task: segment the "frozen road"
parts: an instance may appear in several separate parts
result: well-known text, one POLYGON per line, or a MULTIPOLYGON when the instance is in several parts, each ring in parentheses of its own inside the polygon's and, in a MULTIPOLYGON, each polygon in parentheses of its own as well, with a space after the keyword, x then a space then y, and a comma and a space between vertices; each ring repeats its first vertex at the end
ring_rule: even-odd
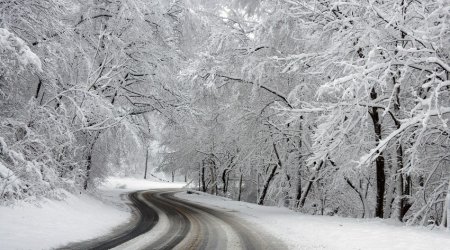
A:
POLYGON ((285 249, 281 242, 253 227, 247 222, 232 215, 233 211, 225 211, 202 206, 174 197, 179 190, 156 190, 154 191, 143 191, 131 193, 129 197, 140 216, 136 223, 121 228, 115 233, 93 241, 70 245, 64 248, 77 249, 203 249, 285 249))

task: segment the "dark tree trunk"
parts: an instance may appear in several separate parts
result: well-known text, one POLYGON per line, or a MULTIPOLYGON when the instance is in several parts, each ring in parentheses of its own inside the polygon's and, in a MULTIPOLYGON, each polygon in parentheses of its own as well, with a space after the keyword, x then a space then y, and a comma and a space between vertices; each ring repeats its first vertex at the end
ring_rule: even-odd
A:
POLYGON ((404 184, 404 186, 401 199, 401 206, 399 220, 402 221, 404 217, 409 210, 411 208, 412 204, 411 200, 409 198, 411 195, 411 177, 408 175, 406 175, 404 179, 402 175, 402 177, 401 182, 402 180, 402 188, 404 184))
MULTIPOLYGON (((410 190, 410 183, 411 181, 409 175, 402 174, 402 169, 404 168, 403 155, 403 149, 402 145, 399 140, 396 144, 397 149, 396 152, 397 169, 398 179, 398 186, 397 184, 399 199, 399 205, 397 214, 399 221, 403 221, 404 217, 410 208, 412 204, 410 203, 409 196, 411 195, 410 190)), ((399 97, 400 91, 399 85, 396 90, 394 105, 394 109, 396 116, 400 111, 400 101, 399 97)), ((401 128, 401 124, 397 118, 392 115, 395 124, 397 129, 401 128)), ((397 83, 396 77, 393 78, 394 87, 397 83)))
MULTIPOLYGON (((410 190, 411 180, 409 175, 405 175, 399 171, 399 183, 398 187, 400 188, 399 193, 401 195, 399 203, 399 208, 398 219, 402 222, 404 217, 412 205, 410 202, 409 197, 411 195, 410 190)), ((395 114, 398 115, 400 111, 400 90, 401 92, 400 86, 401 85, 397 86, 397 77, 400 77, 400 73, 398 70, 398 76, 393 76, 393 83, 396 88, 394 107, 395 114)), ((404 166, 403 159, 403 150, 402 145, 399 141, 397 144, 397 158, 398 170, 402 170, 404 166)), ((407 42, 404 40, 406 36, 405 32, 401 31, 401 36, 402 40, 401 45, 405 49, 407 42)), ((406 16, 406 8, 403 0, 402 1, 402 14, 404 21, 406 16)), ((397 129, 399 129, 401 125, 397 118, 394 121, 396 125, 397 129)), ((397 52, 394 53, 397 54, 397 52)))
POLYGON ((301 179, 301 171, 300 166, 297 173, 297 181, 296 196, 296 200, 295 207, 297 207, 299 206, 302 193, 302 188, 301 184, 302 186, 301 179))
POLYGON ((111 101, 111 104, 114 104, 118 94, 118 90, 116 89, 111 101))
POLYGON ((92 155, 90 152, 88 156, 87 155, 86 165, 87 163, 86 170, 85 178, 84 187, 83 185, 84 190, 87 190, 88 189, 88 185, 89 181, 91 168, 92 159, 92 155))
POLYGON ((312 185, 313 184, 315 180, 315 176, 313 176, 308 182, 308 183, 305 189, 303 194, 302 195, 298 205, 299 208, 303 207, 306 201, 306 199, 311 189, 312 185))
POLYGON ((97 131, 90 145, 89 150, 87 153, 86 162, 86 173, 85 178, 84 189, 87 190, 90 177, 91 173, 92 157, 93 151, 95 144, 101 133, 100 131, 97 131))
POLYGON ((204 161, 201 166, 201 172, 200 177, 201 175, 201 182, 202 190, 203 192, 207 192, 207 190, 205 178, 205 170, 204 161))
POLYGON ((38 80, 39 78, 38 82, 35 95, 35 99, 37 99, 39 96, 40 90, 41 92, 42 84, 42 80, 39 76, 38 80))
MULTIPOLYGON (((299 205, 302 193, 302 189, 301 170, 301 165, 300 165, 299 166, 297 170, 297 182, 295 203, 295 207, 298 207, 299 205)), ((298 142, 299 145, 298 146, 301 151, 302 145, 302 138, 300 134, 299 138, 300 138, 298 142)), ((302 123, 300 123, 299 126, 299 131, 302 131, 302 123)), ((298 159, 300 164, 301 164, 302 160, 302 156, 298 156, 300 157, 298 159)), ((301 121, 303 117, 304 116, 300 116, 301 121)))
POLYGON ((276 174, 276 172, 279 166, 281 169, 281 161, 275 144, 273 144, 274 152, 277 158, 278 163, 273 167, 271 172, 264 185, 263 188, 262 192, 259 198, 258 203, 259 205, 263 205, 264 204, 264 200, 267 194, 268 189, 272 181, 276 174))
POLYGON ((264 203, 265 198, 267 194, 267 192, 271 182, 273 179, 275 177, 278 166, 278 164, 276 165, 274 165, 270 174, 265 183, 263 187, 262 192, 260 196, 257 204, 259 205, 263 205, 264 203))
MULTIPOLYGON (((384 158, 382 152, 377 151, 378 156, 376 158, 376 185, 377 189, 376 194, 376 203, 375 216, 383 219, 384 209, 384 204, 385 182, 385 163, 384 158)), ((378 145, 381 140, 381 135, 382 129, 380 117, 378 112, 379 108, 375 107, 370 107, 369 113, 372 119, 374 128, 375 136, 375 140, 378 145)), ((377 97, 377 93, 373 87, 370 95, 372 100, 375 100, 377 97)))
POLYGON ((305 189, 301 195, 301 197, 298 203, 298 208, 299 208, 303 207, 306 201, 306 199, 312 187, 312 185, 316 180, 316 176, 320 170, 323 166, 324 165, 324 161, 321 161, 315 172, 310 178, 305 189))
POLYGON ((238 197, 238 201, 241 201, 242 185, 243 176, 241 172, 239 182, 238 197))
POLYGON ((223 191, 222 189, 224 196, 227 193, 228 189, 228 182, 229 170, 227 169, 225 169, 222 173, 223 191))
POLYGON ((397 163, 397 174, 398 178, 397 183, 397 194, 400 196, 398 202, 398 212, 397 216, 399 221, 402 221, 405 214, 404 211, 403 213, 405 202, 404 191, 404 187, 403 172, 402 174, 401 170, 403 167, 403 154, 401 144, 397 143, 396 157, 397 163))
POLYGON ((259 201, 260 193, 260 173, 257 173, 256 176, 257 187, 256 200, 255 202, 257 203, 259 201))
POLYGON ((199 164, 199 168, 200 166, 198 173, 199 173, 198 176, 198 191, 201 191, 202 185, 202 179, 201 175, 202 177, 201 167, 202 169, 201 164, 199 164))
POLYGON ((148 149, 147 147, 146 154, 145 166, 144 179, 147 179, 148 162, 148 149))

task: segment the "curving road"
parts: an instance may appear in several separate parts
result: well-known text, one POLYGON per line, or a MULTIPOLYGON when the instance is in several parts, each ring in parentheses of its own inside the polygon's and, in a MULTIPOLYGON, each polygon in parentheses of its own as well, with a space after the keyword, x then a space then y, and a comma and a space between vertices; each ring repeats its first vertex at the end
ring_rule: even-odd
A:
POLYGON ((66 246, 62 249, 179 249, 283 249, 287 249, 280 241, 253 227, 243 220, 233 216, 231 212, 209 208, 174 197, 175 193, 181 190, 155 190, 131 193, 129 197, 139 217, 136 223, 124 226, 111 235, 106 236, 96 240, 66 246))

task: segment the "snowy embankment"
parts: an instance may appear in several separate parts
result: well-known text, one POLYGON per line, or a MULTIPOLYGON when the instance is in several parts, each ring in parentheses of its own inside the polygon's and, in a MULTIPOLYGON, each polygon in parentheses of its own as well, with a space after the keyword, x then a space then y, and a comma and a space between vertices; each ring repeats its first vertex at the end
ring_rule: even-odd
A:
POLYGON ((185 183, 169 183, 128 178, 119 178, 111 177, 102 185, 97 193, 92 195, 76 195, 65 193, 66 198, 62 200, 56 200, 44 199, 37 205, 21 202, 12 207, 0 207, 0 249, 4 250, 15 249, 47 249, 64 246, 68 243, 93 239, 112 232, 116 227, 129 222, 132 218, 131 210, 125 203, 127 198, 123 195, 136 190, 166 188, 181 188, 185 183))
POLYGON ((177 197, 215 208, 223 209, 254 224, 257 228, 262 228, 269 233, 283 241, 292 249, 331 249, 335 250, 342 249, 348 250, 353 249, 392 249, 425 250, 423 249, 444 250, 450 249, 450 232, 438 229, 433 231, 425 228, 409 227, 391 221, 375 219, 367 219, 361 220, 350 218, 306 215, 294 212, 286 208, 260 206, 250 203, 234 201, 229 199, 196 192, 192 194, 182 192, 175 195, 177 197))

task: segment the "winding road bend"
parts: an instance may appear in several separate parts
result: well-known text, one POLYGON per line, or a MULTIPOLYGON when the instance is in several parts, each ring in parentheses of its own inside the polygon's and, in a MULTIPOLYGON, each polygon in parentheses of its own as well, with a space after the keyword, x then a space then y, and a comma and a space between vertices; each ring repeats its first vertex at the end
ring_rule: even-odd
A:
POLYGON ((286 249, 282 242, 250 225, 251 224, 233 215, 231 211, 220 210, 203 206, 175 197, 174 194, 182 191, 178 190, 150 190, 128 194, 139 217, 135 223, 124 226, 114 233, 95 240, 70 245, 60 249, 162 249, 209 249, 213 250, 226 249, 286 249))

